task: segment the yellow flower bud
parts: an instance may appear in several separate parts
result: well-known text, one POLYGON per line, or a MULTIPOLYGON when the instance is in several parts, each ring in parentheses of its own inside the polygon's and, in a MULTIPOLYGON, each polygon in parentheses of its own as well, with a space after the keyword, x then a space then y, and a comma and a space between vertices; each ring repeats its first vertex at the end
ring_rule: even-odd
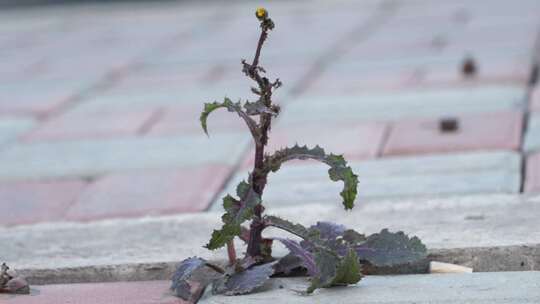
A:
POLYGON ((256 17, 261 20, 265 19, 268 15, 268 13, 266 9, 262 7, 258 7, 256 11, 256 17))

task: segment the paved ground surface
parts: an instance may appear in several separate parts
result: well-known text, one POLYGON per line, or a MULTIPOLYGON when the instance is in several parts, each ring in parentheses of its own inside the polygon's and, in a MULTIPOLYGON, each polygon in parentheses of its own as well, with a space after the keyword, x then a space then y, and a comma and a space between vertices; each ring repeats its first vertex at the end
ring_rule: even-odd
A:
MULTIPOLYGON (((385 276, 372 276, 365 278, 357 285, 352 287, 321 290, 310 296, 299 295, 297 291, 306 289, 308 285, 304 278, 275 280, 263 288, 275 288, 272 292, 265 292, 239 297, 222 296, 205 298, 201 303, 283 303, 282 299, 287 298, 288 302, 301 303, 379 303, 469 303, 473 304, 502 303, 538 303, 540 299, 540 272, 508 272, 493 274, 484 273, 470 274, 421 275, 385 276), (281 285, 282 289, 276 288, 281 285)), ((180 304, 184 302, 164 292, 169 286, 169 281, 147 281, 145 282, 131 282, 80 284, 72 284, 68 290, 62 285, 38 286, 32 290, 32 296, 10 298, 0 295, 0 299, 8 299, 7 303, 19 304, 77 303, 81 304, 92 303, 114 304, 135 303, 155 304, 159 303, 180 304)))
MULTIPOLYGON (((117 224, 116 240, 121 240, 126 230, 145 231, 156 215, 191 219, 192 224, 160 218, 150 231, 169 239, 171 251, 145 262, 170 262, 189 253, 175 251, 173 231, 182 233, 204 226, 197 234, 184 235, 200 245, 217 217, 206 210, 220 211, 220 197, 248 175, 252 159, 252 146, 246 129, 236 117, 223 110, 209 119, 210 139, 204 135, 197 120, 203 103, 228 97, 254 100, 249 88, 253 84, 241 74, 240 59, 252 57, 259 32, 252 3, 207 1, 69 6, 0 11, 0 240, 0 256, 20 268, 46 268, 53 258, 73 262, 74 267, 96 264, 101 258, 86 251, 90 248, 115 248, 112 235, 98 234, 117 224), (77 246, 81 235, 92 235, 77 246), (204 225, 192 222, 205 217, 204 225), (58 233, 53 243, 47 238, 58 233), (33 263, 46 256, 39 266, 33 263)), ((429 1, 419 0, 321 1, 273 1, 266 6, 277 25, 262 53, 262 63, 271 78, 278 77, 285 83, 274 95, 284 111, 272 129, 269 151, 294 143, 319 144, 332 152, 345 154, 360 178, 358 203, 368 209, 381 204, 378 216, 388 221, 358 228, 371 230, 382 224, 422 235, 432 248, 516 246, 500 258, 521 257, 516 250, 525 244, 539 245, 538 236, 530 231, 540 213, 535 193, 540 193, 540 84, 535 83, 534 71, 539 61, 540 3, 534 0, 510 1, 429 1), (452 211, 439 213, 411 209, 411 214, 433 220, 419 225, 401 223, 395 206, 429 205, 433 199, 452 211), (445 234, 463 229, 481 234, 444 247, 445 239, 430 238, 443 227, 449 227, 445 234), (443 133, 438 128, 442 118, 458 119, 458 132, 443 133), (494 230, 507 237, 491 244, 494 230), (474 73, 464 73, 464 62, 471 61, 474 73)), ((311 209, 330 204, 328 218, 339 216, 339 185, 328 180, 324 166, 309 162, 292 164, 271 177, 265 199, 270 209, 309 204, 311 209)), ((107 258, 123 257, 108 263, 128 263, 139 259, 149 248, 128 237, 133 242, 120 247, 121 255, 102 255, 104 265, 107 258)), ((522 255, 537 270, 538 248, 522 255)), ((472 252, 466 252, 462 263, 474 260, 472 252)), ((355 217, 346 221, 355 226, 355 217)))

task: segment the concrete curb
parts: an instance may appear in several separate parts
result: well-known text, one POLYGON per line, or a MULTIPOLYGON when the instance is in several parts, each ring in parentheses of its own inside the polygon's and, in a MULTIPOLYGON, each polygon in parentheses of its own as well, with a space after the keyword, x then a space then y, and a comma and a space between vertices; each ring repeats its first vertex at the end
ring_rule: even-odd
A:
MULTIPOLYGON (((158 280, 166 280, 170 279, 178 261, 169 262, 143 263, 136 263, 112 265, 102 265, 79 267, 75 267, 40 269, 21 269, 17 271, 27 278, 31 284, 39 285, 52 284, 82 283, 95 282, 139 281, 158 280)), ((496 247, 438 249, 429 250, 428 261, 438 261, 462 265, 473 268, 475 272, 518 271, 540 271, 540 244, 532 245, 496 247)), ((408 268, 397 268, 390 272, 386 271, 376 274, 398 274, 411 273, 408 268)), ((412 273, 425 273, 417 271, 412 273)), ((219 261, 216 263, 224 263, 219 261)))
MULTIPOLYGON (((136 219, 123 219, 86 223, 53 223, 7 228, 0 228, 0 259, 27 276, 31 284, 41 284, 110 281, 128 281, 168 279, 178 261, 191 256, 199 256, 211 260, 223 259, 226 255, 224 250, 209 251, 201 246, 207 242, 211 231, 220 225, 220 213, 194 213, 172 216, 136 219)), ((388 228, 392 231, 403 231, 421 238, 430 250, 430 260, 453 263, 471 267, 477 272, 494 271, 540 270, 540 231, 536 230, 540 206, 540 196, 504 195, 477 195, 445 198, 406 199, 383 201, 364 202, 351 211, 344 211, 338 203, 334 204, 299 206, 283 208, 269 208, 268 213, 297 221, 305 225, 310 225, 320 220, 337 222, 366 233, 378 232, 383 228, 388 228)), ((274 256, 280 256, 286 253, 286 249, 276 246, 274 256)), ((269 228, 265 235, 286 236, 269 228)), ((243 252, 244 246, 238 242, 237 251, 243 252)), ((405 272, 402 268, 395 271, 405 272)))

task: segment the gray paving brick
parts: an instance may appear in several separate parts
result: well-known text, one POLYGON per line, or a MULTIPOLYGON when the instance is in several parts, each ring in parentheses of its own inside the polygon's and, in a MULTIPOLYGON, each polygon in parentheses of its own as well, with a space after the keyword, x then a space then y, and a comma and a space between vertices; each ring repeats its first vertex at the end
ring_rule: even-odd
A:
MULTIPOLYGON (((481 152, 479 153, 468 153, 396 158, 385 158, 376 160, 350 163, 354 170, 359 176, 358 197, 357 202, 361 203, 367 199, 380 199, 390 197, 425 196, 436 196, 477 193, 518 193, 520 189, 521 177, 521 157, 519 153, 511 152, 481 152)), ((286 206, 292 204, 306 204, 320 202, 325 203, 332 202, 341 203, 339 195, 343 183, 330 181, 327 176, 328 166, 312 163, 305 164, 283 165, 279 172, 269 175, 269 182, 264 194, 265 201, 271 206, 286 206)), ((212 210, 222 210, 220 198, 227 193, 233 193, 237 184, 248 176, 247 169, 237 173, 212 206, 212 210)))
POLYGON ((182 166, 194 166, 211 162, 231 165, 236 163, 247 143, 248 138, 244 135, 232 134, 213 135, 210 139, 205 136, 192 136, 149 138, 131 138, 112 140, 97 140, 44 143, 16 144, 0 151, 0 180, 33 179, 52 177, 77 176, 92 176, 108 172, 153 168, 168 168, 182 166))
POLYGON ((444 89, 378 94, 364 94, 356 96, 315 96, 306 96, 292 102, 282 114, 281 122, 287 124, 301 123, 309 121, 317 121, 330 123, 337 120, 343 121, 392 120, 407 117, 431 117, 473 113, 492 112, 513 109, 526 109, 525 91, 523 87, 515 86, 479 86, 480 87, 444 89))
POLYGON ((29 130, 34 126, 34 122, 32 119, 14 118, 9 118, 7 119, 0 119, 0 145, 7 143, 13 140, 25 132, 29 130))
POLYGON ((524 149, 529 152, 534 151, 540 151, 540 113, 532 113, 529 118, 529 121, 525 137, 524 149))

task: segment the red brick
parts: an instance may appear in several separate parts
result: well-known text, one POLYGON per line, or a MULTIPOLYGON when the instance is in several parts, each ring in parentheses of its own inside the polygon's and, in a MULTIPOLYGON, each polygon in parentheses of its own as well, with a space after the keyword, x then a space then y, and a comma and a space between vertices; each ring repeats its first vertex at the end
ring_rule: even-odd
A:
POLYGON ((61 220, 66 210, 75 200, 86 184, 83 181, 73 180, 70 181, 4 182, 0 183, 0 225, 7 225, 26 224, 45 221, 50 221, 61 220))
POLYGON ((145 124, 150 121, 157 112, 156 110, 145 110, 147 111, 129 112, 105 112, 89 114, 70 114, 57 117, 43 123, 35 129, 23 137, 23 141, 34 141, 67 140, 94 138, 105 138, 137 135, 145 124))
POLYGON ((396 122, 391 129, 388 141, 383 150, 383 155, 392 155, 447 152, 477 150, 489 150, 493 149, 516 150, 520 148, 523 115, 519 112, 500 112, 476 115, 458 116, 459 128, 456 132, 446 133, 439 131, 437 119, 416 119, 396 122))
POLYGON ((178 304, 188 303, 174 296, 169 291, 170 281, 141 281, 139 282, 120 282, 98 283, 61 284, 53 285, 31 286, 31 295, 19 295, 13 296, 4 294, 0 294, 0 302, 7 304, 62 304, 66 303, 89 304, 178 304))
POLYGON ((536 112, 540 112, 540 85, 538 85, 532 90, 530 98, 530 107, 531 111, 536 112))
MULTIPOLYGON (((189 133, 198 134, 203 134, 203 132, 199 118, 201 112, 203 108, 202 104, 199 106, 192 106, 169 108, 164 110, 163 114, 160 118, 151 128, 147 135, 155 136, 180 135, 189 133)), ((218 109, 209 116, 207 123, 209 134, 220 132, 241 131, 249 132, 241 118, 235 113, 229 112, 225 109, 218 109)))
POLYGON ((525 188, 525 192, 531 192, 540 193, 540 153, 535 153, 537 154, 530 155, 527 160, 526 173, 525 188))
MULTIPOLYGON (((383 123, 374 122, 372 123, 350 124, 314 125, 293 125, 289 126, 277 124, 275 128, 271 130, 269 142, 266 151, 270 153, 284 147, 291 147, 297 143, 300 145, 306 145, 311 148, 317 145, 321 146, 328 153, 343 154, 347 160, 358 160, 376 158, 379 152, 386 132, 387 124, 383 123)), ((254 159, 252 150, 243 164, 244 168, 252 167, 254 159)))
POLYGON ((75 204, 67 212, 67 219, 84 220, 118 217, 130 217, 204 211, 209 205, 213 197, 220 189, 228 176, 230 167, 222 165, 210 165, 190 168, 140 171, 122 174, 116 174, 105 176, 89 186, 81 195, 75 204))

